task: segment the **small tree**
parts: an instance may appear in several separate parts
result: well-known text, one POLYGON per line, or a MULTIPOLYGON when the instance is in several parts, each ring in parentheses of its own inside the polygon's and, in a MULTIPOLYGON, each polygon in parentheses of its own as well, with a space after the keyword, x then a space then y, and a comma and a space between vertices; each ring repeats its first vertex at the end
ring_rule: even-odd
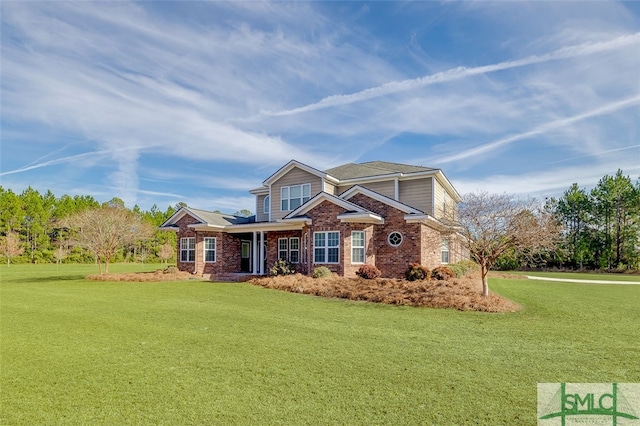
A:
POLYGON ((90 251, 95 255, 101 275, 103 262, 105 266, 104 273, 108 273, 108 268, 110 261, 122 247, 128 244, 133 244, 140 240, 150 238, 153 233, 153 229, 151 225, 141 220, 139 216, 124 208, 107 204, 100 207, 83 211, 65 220, 67 227, 74 231, 76 244, 90 251))
POLYGON ((18 234, 14 232, 8 232, 4 237, 0 237, 0 249, 7 260, 7 266, 9 266, 11 258, 19 256, 24 253, 24 247, 20 244, 20 240, 18 234))
POLYGON ((509 249, 514 249, 521 253, 535 253, 548 249, 554 249, 559 233, 559 228, 556 220, 548 211, 541 208, 532 200, 526 201, 519 200, 506 194, 500 195, 482 192, 467 194, 459 212, 459 220, 462 227, 462 233, 466 238, 465 243, 471 256, 480 266, 483 289, 482 294, 488 297, 489 291, 487 274, 499 257, 509 249))
POLYGON ((165 243, 161 245, 158 252, 158 256, 162 261, 163 263, 167 263, 169 259, 171 259, 176 253, 176 247, 172 244, 168 242, 165 242, 165 243))

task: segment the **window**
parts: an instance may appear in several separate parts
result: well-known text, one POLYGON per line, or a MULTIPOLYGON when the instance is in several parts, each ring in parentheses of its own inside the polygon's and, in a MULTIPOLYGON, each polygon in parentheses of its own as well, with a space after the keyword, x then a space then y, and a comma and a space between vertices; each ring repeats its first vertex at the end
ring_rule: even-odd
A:
POLYGON ((278 238, 278 258, 281 259, 287 260, 292 263, 299 263, 299 253, 300 247, 299 237, 292 237, 288 239, 286 238, 278 238))
POLYGON ((292 263, 298 263, 299 261, 299 238, 297 237, 293 237, 289 239, 289 261, 292 263))
POLYGON ((263 213, 265 214, 269 214, 270 210, 270 196, 268 195, 264 198, 263 209, 263 213))
POLYGON ((402 244, 403 238, 402 234, 398 232, 394 231, 395 232, 391 232, 388 236, 388 242, 391 246, 396 247, 397 247, 402 244))
POLYGON ((180 262, 195 262, 195 237, 186 237, 180 239, 180 262))
POLYGON ((444 239, 442 240, 441 249, 441 263, 449 263, 450 257, 449 245, 449 241, 444 239))
POLYGON ((288 242, 287 238, 279 238, 278 243, 278 259, 287 260, 288 260, 288 242))
POLYGON ((352 243, 352 248, 351 263, 365 263, 365 231, 352 231, 351 235, 352 243))
POLYGON ((314 232, 314 263, 339 263, 339 232, 331 231, 329 232, 314 232))
POLYGON ((216 238, 204 237, 204 258, 205 262, 216 262, 216 238))
POLYGON ((286 186, 281 188, 281 211, 287 211, 294 210, 304 203, 310 199, 311 184, 302 184, 302 185, 286 186))

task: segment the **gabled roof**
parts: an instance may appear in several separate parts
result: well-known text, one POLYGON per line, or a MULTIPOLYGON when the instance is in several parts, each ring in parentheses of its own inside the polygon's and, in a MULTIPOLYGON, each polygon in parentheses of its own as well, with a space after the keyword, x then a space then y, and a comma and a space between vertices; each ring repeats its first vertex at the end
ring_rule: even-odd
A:
POLYGON ((345 180, 365 178, 398 174, 406 174, 430 172, 438 169, 395 163, 380 161, 373 161, 358 164, 354 163, 350 163, 326 170, 326 173, 340 180, 345 180))
POLYGON ((253 217, 243 217, 220 213, 186 207, 182 207, 160 226, 160 228, 167 229, 175 228, 177 222, 186 215, 190 215, 200 222, 198 225, 204 225, 214 227, 224 227, 226 226, 253 222, 255 218, 253 217))
MULTIPOLYGON (((267 186, 274 182, 294 168, 298 168, 307 172, 314 175, 318 176, 319 178, 337 182, 335 178, 326 173, 307 165, 302 163, 295 160, 291 160, 268 178, 262 183, 267 186)), ((259 188, 255 189, 258 190, 259 188)))
POLYGON ((379 193, 358 185, 355 185, 343 193, 339 196, 341 199, 348 200, 357 194, 362 194, 368 197, 397 209, 407 214, 423 215, 423 212, 379 193))
POLYGON ((335 196, 325 192, 321 192, 299 207, 291 212, 282 219, 283 221, 294 220, 299 220, 304 217, 309 211, 326 201, 344 208, 346 212, 339 215, 337 218, 342 221, 349 222, 354 221, 361 222, 384 223, 384 219, 379 215, 347 200, 335 196))

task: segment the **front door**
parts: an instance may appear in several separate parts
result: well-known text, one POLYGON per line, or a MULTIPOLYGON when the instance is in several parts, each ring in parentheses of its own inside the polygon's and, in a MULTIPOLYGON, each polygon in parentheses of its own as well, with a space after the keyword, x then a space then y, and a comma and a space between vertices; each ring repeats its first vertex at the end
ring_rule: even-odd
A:
POLYGON ((241 246, 241 271, 247 273, 251 272, 251 241, 242 241, 241 246))

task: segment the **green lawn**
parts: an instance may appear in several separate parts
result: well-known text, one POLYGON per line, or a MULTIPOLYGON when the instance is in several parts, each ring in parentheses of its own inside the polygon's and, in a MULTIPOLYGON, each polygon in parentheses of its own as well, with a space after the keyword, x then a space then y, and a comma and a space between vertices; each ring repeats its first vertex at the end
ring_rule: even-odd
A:
MULTIPOLYGON (((246 284, 224 284, 195 281, 168 283, 125 283, 85 281, 82 277, 97 270, 96 266, 1 266, 0 303, 1 360, 0 425, 86 424, 395 424, 536 424, 536 382, 640 382, 640 310, 640 286, 586 285, 523 280, 491 279, 491 289, 524 305, 523 311, 511 314, 489 314, 390 306, 326 299, 259 288, 246 284)), ((132 268, 151 270, 157 266, 113 265, 112 273, 132 268)))

